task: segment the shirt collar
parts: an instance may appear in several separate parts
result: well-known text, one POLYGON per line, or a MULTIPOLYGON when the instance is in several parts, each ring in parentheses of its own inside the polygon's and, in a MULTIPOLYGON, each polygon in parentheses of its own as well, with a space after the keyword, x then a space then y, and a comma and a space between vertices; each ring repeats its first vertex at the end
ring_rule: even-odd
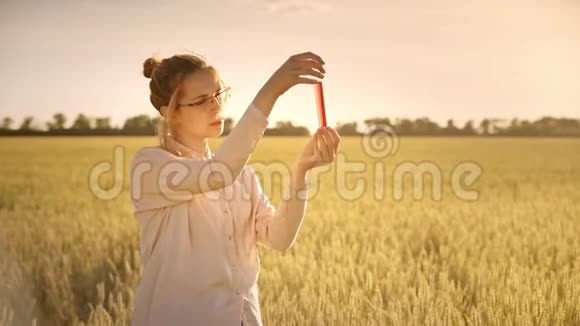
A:
POLYGON ((178 156, 190 158, 205 159, 210 159, 215 155, 211 151, 210 147, 206 145, 206 152, 202 153, 187 146, 178 141, 172 136, 166 136, 166 141, 167 149, 174 154, 178 156))

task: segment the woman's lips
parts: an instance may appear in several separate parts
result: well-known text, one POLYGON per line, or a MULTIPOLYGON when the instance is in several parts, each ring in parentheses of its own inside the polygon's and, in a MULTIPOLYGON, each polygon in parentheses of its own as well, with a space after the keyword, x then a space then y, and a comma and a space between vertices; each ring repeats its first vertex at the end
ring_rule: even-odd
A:
POLYGON ((213 126, 221 125, 223 121, 224 120, 220 119, 215 121, 214 121, 211 123, 209 124, 213 126))

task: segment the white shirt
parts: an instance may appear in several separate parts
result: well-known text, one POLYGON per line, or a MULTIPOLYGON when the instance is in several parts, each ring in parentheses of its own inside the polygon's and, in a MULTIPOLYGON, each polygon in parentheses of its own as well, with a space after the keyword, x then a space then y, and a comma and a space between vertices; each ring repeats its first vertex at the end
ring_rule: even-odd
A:
POLYGON ((168 137, 167 150, 160 147, 142 147, 131 158, 131 191, 135 217, 139 225, 141 258, 143 273, 136 291, 136 300, 131 325, 146 326, 170 325, 175 326, 185 325, 238 326, 242 320, 246 326, 262 325, 257 283, 260 267, 257 244, 284 252, 293 245, 305 215, 307 203, 304 193, 308 188, 301 189, 302 196, 285 197, 277 208, 272 205, 264 193, 254 170, 246 164, 268 125, 267 117, 252 103, 214 155, 209 149, 203 155, 168 137), (186 190, 179 193, 167 191, 167 185, 166 168, 178 163, 190 171, 181 183, 186 190), (199 183, 204 171, 212 171, 207 178, 209 185, 223 182, 218 173, 213 173, 218 163, 226 164, 236 179, 220 188, 205 188, 199 183))

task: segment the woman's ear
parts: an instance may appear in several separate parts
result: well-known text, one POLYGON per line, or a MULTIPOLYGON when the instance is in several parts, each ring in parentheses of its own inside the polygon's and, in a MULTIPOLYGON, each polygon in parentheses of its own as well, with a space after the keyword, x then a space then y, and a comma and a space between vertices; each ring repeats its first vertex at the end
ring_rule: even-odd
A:
MULTIPOLYGON (((167 120, 170 111, 168 106, 162 106, 160 109, 160 113, 163 118, 167 120)), ((176 125, 179 124, 178 114, 179 113, 174 110, 172 116, 170 117, 171 123, 172 125, 176 125)))
POLYGON ((169 110, 168 106, 162 106, 160 109, 161 116, 165 118, 167 116, 168 108, 169 110))

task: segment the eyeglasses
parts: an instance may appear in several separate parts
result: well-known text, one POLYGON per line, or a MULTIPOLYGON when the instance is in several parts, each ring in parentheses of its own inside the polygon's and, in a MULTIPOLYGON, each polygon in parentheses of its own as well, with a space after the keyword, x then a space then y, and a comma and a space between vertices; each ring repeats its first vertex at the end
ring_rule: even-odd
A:
POLYGON ((183 106, 192 107, 200 107, 207 108, 208 106, 211 102, 211 100, 216 99, 220 105, 227 101, 228 98, 229 100, 230 95, 231 87, 225 87, 217 92, 216 94, 210 97, 206 97, 192 103, 182 103, 177 105, 178 108, 183 106))

